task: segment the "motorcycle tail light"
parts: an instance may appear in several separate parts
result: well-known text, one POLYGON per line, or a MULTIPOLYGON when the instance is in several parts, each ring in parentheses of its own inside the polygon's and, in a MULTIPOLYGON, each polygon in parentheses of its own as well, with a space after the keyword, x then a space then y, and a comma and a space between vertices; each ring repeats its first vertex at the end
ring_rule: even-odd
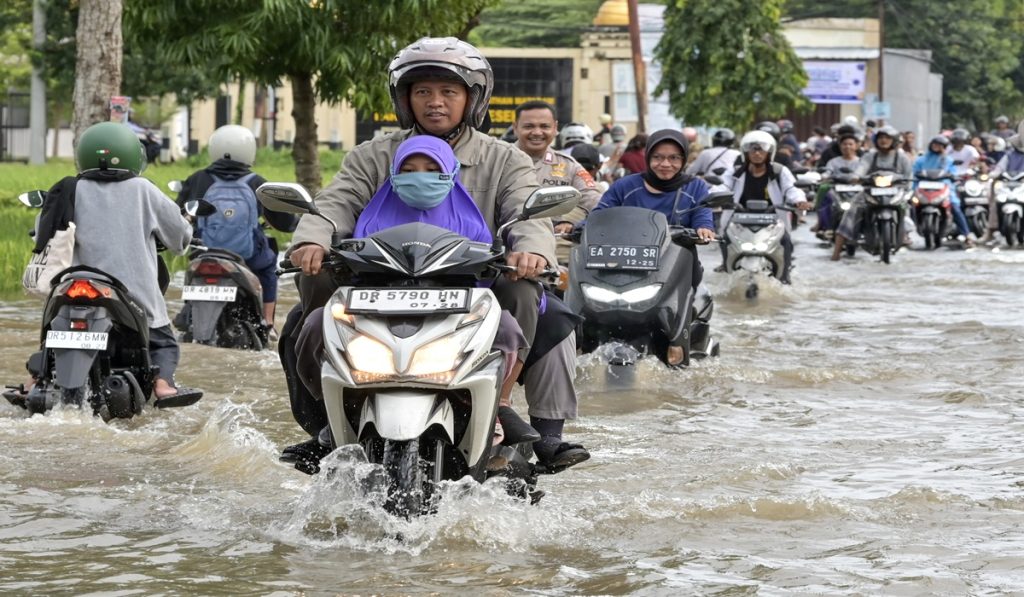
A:
POLYGON ((210 260, 202 260, 195 268, 195 274, 202 276, 213 276, 217 277, 221 276, 228 275, 228 270, 218 262, 210 260))
POLYGON ((65 292, 65 296, 69 298, 86 298, 92 300, 99 298, 102 294, 87 280, 75 280, 65 292))
POLYGON ((84 320, 72 320, 70 323, 70 330, 88 330, 88 322, 84 320))

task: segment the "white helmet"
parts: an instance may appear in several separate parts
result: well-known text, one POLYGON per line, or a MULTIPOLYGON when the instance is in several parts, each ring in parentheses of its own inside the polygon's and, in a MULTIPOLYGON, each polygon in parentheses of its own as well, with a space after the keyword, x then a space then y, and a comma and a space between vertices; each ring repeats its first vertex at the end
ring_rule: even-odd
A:
POLYGON ((742 138, 740 144, 740 149, 745 159, 748 151, 755 146, 759 146, 768 152, 768 162, 773 161, 776 153, 776 142, 774 137, 765 131, 755 130, 746 133, 742 138))
POLYGON ((561 146, 567 148, 579 143, 593 144, 593 132, 591 128, 585 124, 577 123, 570 123, 563 128, 560 134, 561 146))
POLYGON ((210 138, 208 147, 211 159, 215 161, 224 158, 240 162, 250 167, 254 164, 256 155, 256 142, 252 131, 245 127, 237 125, 225 125, 214 131, 210 138))
POLYGON ((1007 144, 1011 146, 1015 149, 1020 152, 1024 152, 1024 142, 1022 142, 1023 137, 1019 134, 1011 136, 1007 141, 1007 144))
POLYGON ((1006 150, 1007 144, 1005 139, 1001 137, 994 135, 990 135, 988 142, 989 150, 996 152, 1002 152, 1006 150))

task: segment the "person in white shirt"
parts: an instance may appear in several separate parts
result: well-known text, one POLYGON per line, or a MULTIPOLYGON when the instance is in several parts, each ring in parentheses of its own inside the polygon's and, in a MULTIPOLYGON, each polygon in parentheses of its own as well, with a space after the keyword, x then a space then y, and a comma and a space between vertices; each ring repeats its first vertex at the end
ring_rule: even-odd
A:
POLYGON ((970 139, 970 134, 966 129, 958 128, 953 131, 950 139, 952 146, 947 150, 946 155, 952 159, 954 163, 954 167, 957 177, 962 176, 969 170, 979 163, 980 163, 981 157, 978 151, 968 143, 970 139))

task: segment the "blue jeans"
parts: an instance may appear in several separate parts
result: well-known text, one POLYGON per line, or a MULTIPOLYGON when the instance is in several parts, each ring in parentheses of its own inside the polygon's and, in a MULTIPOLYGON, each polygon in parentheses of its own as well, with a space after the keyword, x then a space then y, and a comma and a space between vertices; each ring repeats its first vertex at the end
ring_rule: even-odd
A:
POLYGON ((951 209, 956 226, 960 235, 967 236, 970 232, 968 224, 960 203, 959 200, 951 200, 951 209))

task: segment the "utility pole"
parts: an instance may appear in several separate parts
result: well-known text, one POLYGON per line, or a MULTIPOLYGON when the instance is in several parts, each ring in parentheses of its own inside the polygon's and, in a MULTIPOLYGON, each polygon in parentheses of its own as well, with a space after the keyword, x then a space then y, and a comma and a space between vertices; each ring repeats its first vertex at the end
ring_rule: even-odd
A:
MULTIPOLYGON (((41 69, 33 64, 30 85, 30 136, 29 159, 30 164, 44 164, 46 159, 45 151, 46 131, 46 87, 41 75, 41 69)), ((35 50, 39 51, 45 42, 45 12, 42 4, 44 0, 33 0, 33 46, 35 50)))
POLYGON ((878 0, 879 39, 879 65, 878 70, 879 74, 878 91, 879 101, 884 101, 884 67, 885 45, 885 0, 878 0))
POLYGON ((637 133, 647 132, 645 128, 647 95, 646 90, 646 73, 643 61, 639 25, 637 0, 627 0, 629 21, 629 31, 632 54, 632 62, 634 74, 637 110, 637 133))

